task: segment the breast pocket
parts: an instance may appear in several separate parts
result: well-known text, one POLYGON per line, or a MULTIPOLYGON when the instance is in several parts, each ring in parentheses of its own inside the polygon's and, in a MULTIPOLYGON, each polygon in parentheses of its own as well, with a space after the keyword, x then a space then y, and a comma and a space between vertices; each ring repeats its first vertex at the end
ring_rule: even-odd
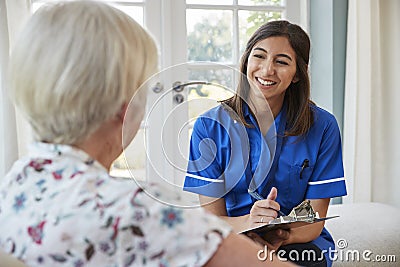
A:
POLYGON ((304 200, 309 180, 310 180, 313 170, 314 166, 310 164, 309 165, 308 167, 303 167, 303 164, 295 164, 290 167, 290 171, 289 176, 290 177, 289 184, 290 189, 289 198, 288 198, 292 205, 296 205, 300 203, 300 202, 304 200))

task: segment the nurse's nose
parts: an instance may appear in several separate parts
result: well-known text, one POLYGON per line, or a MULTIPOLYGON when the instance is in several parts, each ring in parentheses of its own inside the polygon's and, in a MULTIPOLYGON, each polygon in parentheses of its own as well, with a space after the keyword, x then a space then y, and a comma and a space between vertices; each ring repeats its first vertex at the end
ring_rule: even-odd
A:
POLYGON ((275 72, 274 63, 273 65, 273 60, 270 59, 266 59, 268 60, 264 60, 261 64, 262 74, 264 76, 269 76, 274 74, 275 72))

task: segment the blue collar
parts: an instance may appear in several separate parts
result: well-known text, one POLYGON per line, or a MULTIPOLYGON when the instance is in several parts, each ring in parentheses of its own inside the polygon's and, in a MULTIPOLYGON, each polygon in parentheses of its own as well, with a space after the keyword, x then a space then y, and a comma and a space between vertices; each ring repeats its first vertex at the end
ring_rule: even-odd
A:
MULTIPOLYGON (((250 109, 247 103, 243 101, 243 114, 246 121, 252 124, 258 128, 257 123, 253 115, 250 110, 250 109)), ((280 122, 282 119, 282 117, 286 115, 286 109, 286 103, 284 102, 281 109, 278 114, 274 120, 275 125, 277 132, 279 128, 280 122), (284 114, 285 114, 285 115, 281 115, 284 114)), ((284 128, 283 131, 285 130, 284 128)))

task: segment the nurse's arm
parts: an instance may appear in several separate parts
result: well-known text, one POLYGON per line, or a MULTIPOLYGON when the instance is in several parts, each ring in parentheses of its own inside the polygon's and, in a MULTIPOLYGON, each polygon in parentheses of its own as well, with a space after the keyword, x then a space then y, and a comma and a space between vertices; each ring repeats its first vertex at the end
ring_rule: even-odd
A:
POLYGON ((209 212, 218 216, 229 224, 230 224, 233 229, 233 231, 237 233, 247 229, 249 228, 249 214, 241 216, 233 217, 229 217, 227 214, 225 199, 223 198, 214 198, 206 196, 200 195, 199 194, 199 199, 201 204, 203 208, 209 212))
MULTIPOLYGON (((283 245, 287 244, 298 243, 304 243, 309 242, 315 239, 320 235, 322 230, 324 226, 324 221, 316 223, 306 226, 291 229, 290 234, 288 239, 283 242, 283 245)), ((330 200, 330 197, 325 199, 318 199, 310 200, 312 206, 314 211, 318 212, 321 218, 326 217, 330 200)))

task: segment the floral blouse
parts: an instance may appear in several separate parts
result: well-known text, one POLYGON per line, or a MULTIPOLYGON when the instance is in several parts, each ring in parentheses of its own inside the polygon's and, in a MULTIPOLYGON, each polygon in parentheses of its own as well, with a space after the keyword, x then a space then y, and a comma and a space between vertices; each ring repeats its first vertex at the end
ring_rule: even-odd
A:
MULTIPOLYGON (((179 209, 158 202, 146 194, 133 180, 119 179, 109 176, 107 170, 85 153, 70 146, 39 143, 31 145, 30 155, 17 161, 7 175, 0 182, 0 249, 15 256, 30 266, 71 266, 75 267, 88 266, 116 266, 200 266, 206 263, 215 252, 218 246, 231 230, 223 221, 201 209, 179 209)), ((151 190, 159 190, 156 186, 151 190)), ((162 190, 157 194, 163 194, 162 190)))

